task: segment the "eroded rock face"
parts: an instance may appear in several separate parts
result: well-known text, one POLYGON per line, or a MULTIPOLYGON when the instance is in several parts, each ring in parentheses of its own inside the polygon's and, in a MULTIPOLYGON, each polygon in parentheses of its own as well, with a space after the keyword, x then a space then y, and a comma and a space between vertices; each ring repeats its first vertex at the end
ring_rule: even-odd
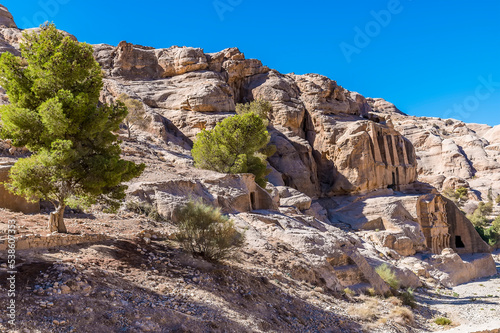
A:
POLYGON ((419 180, 428 182, 440 190, 446 188, 458 177, 468 182, 471 192, 475 194, 473 199, 484 199, 491 186, 495 195, 500 194, 500 166, 499 162, 500 148, 496 134, 498 130, 487 125, 469 124, 457 120, 447 119, 405 116, 395 114, 390 116, 395 128, 412 142, 419 160, 418 169, 419 180))
POLYGON ((141 201, 152 202, 156 202, 159 213, 175 221, 176 219, 176 210, 185 204, 190 200, 202 199, 205 203, 222 208, 224 213, 248 212, 248 211, 262 209, 278 209, 268 192, 258 186, 254 181, 254 176, 250 174, 232 175, 226 175, 213 172, 204 172, 202 177, 198 177, 175 179, 169 179, 164 181, 142 182, 134 183, 129 189, 129 194, 136 197, 141 201))
POLYGON ((17 26, 15 23, 12 15, 5 6, 1 5, 0 6, 0 26, 4 26, 8 28, 17 28, 17 26))
POLYGON ((294 187, 310 196, 317 197, 348 193, 361 193, 390 186, 398 190, 401 185, 410 184, 416 180, 416 158, 412 144, 387 124, 377 123, 368 119, 371 108, 366 99, 358 93, 350 92, 341 87, 334 81, 318 74, 294 75, 283 75, 273 70, 265 74, 255 75, 245 86, 246 100, 265 99, 271 101, 273 109, 270 119, 272 125, 285 136, 275 136, 273 142, 278 148, 278 152, 283 151, 288 155, 294 155, 296 161, 301 160, 293 169, 286 163, 280 163, 283 156, 271 158, 271 164, 277 171, 282 173, 286 185, 294 187), (303 174, 313 175, 310 181, 299 180, 303 174))

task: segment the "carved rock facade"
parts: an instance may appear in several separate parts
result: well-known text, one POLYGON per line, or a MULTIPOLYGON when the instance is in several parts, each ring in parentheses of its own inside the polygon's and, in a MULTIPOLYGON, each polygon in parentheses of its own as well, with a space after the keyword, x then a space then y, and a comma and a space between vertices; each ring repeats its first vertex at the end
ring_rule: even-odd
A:
POLYGON ((457 254, 478 253, 487 253, 491 252, 490 247, 484 242, 476 231, 471 223, 457 207, 453 202, 440 195, 434 194, 429 194, 420 197, 417 203, 417 209, 418 219, 425 237, 427 246, 434 254, 440 254, 446 248, 452 248, 457 254))

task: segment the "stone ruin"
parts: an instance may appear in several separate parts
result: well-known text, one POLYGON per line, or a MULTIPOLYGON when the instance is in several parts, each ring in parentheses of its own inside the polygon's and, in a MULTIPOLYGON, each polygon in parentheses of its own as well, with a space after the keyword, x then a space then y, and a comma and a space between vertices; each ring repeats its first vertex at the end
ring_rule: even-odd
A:
POLYGON ((421 227, 425 237, 427 246, 434 254, 441 254, 442 250, 446 248, 452 248, 457 254, 480 253, 487 253, 491 252, 490 247, 484 242, 476 231, 471 223, 452 201, 438 194, 427 194, 419 198, 417 204, 417 209, 418 221, 421 227))

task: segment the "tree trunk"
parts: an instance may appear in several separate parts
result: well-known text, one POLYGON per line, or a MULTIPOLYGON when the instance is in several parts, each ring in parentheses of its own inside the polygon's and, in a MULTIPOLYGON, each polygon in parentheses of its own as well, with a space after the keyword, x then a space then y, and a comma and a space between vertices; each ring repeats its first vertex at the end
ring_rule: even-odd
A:
POLYGON ((50 232, 52 232, 56 231, 60 233, 67 233, 67 231, 66 227, 64 223, 64 214, 65 206, 64 204, 60 204, 55 211, 50 213, 49 222, 49 228, 50 232))

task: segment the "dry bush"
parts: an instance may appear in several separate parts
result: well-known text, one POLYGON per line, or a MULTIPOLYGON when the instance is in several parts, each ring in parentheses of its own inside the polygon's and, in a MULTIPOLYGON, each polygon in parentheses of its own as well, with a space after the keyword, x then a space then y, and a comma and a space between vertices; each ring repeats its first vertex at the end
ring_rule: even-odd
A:
POLYGON ((391 312, 389 315, 389 318, 402 325, 406 325, 413 324, 414 322, 414 317, 413 312, 409 309, 405 307, 401 306, 396 306, 391 312))
POLYGON ((381 306, 380 301, 374 298, 370 298, 366 297, 367 298, 360 297, 360 299, 364 299, 366 301, 361 304, 357 304, 348 308, 348 313, 360 317, 360 319, 367 321, 373 321, 378 317, 381 306))
POLYGON ((228 257, 239 248, 243 247, 245 240, 244 235, 238 232, 234 226, 233 221, 224 216, 218 208, 207 205, 199 201, 195 202, 191 201, 178 211, 179 229, 176 239, 184 244, 184 248, 209 260, 220 260, 228 257))
POLYGON ((388 299, 388 302, 394 306, 402 306, 402 300, 396 297, 393 296, 388 299))

